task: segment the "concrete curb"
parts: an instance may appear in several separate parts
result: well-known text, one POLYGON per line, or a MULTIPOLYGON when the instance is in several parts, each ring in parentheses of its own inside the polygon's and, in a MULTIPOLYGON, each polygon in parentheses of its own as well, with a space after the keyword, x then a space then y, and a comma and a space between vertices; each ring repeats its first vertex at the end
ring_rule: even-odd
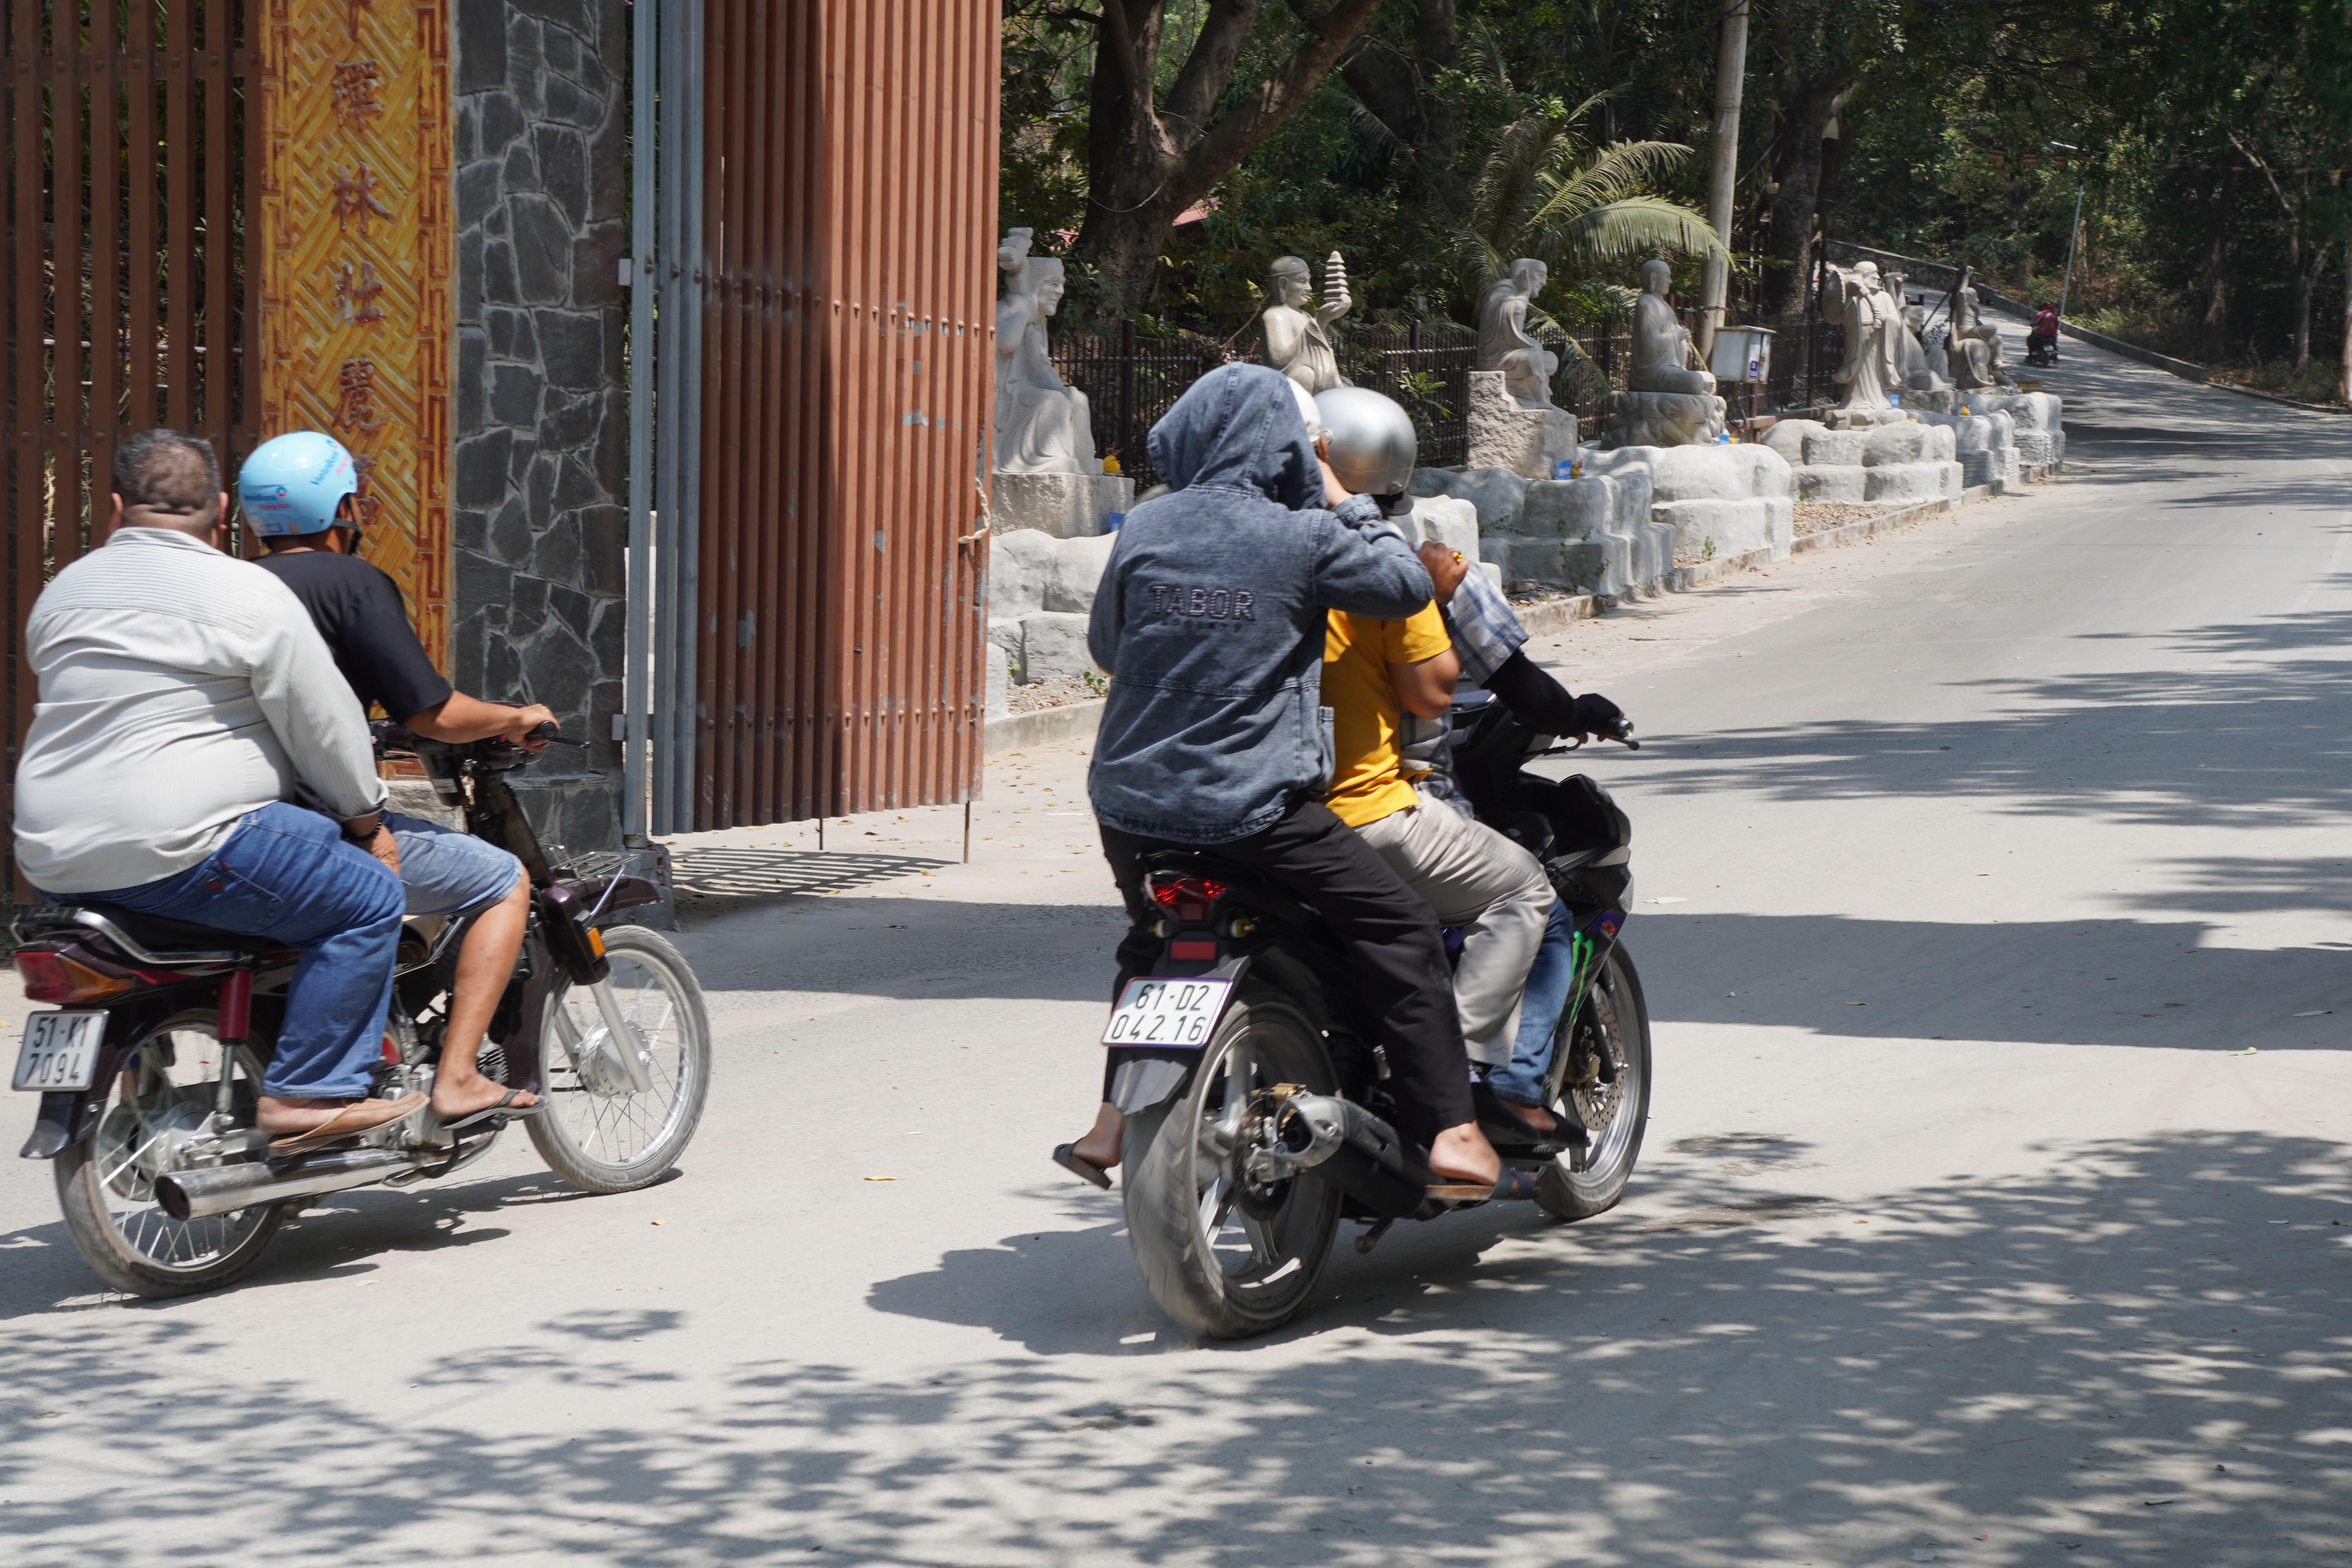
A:
POLYGON ((2352 414, 2352 408, 2343 405, 2329 405, 2315 404, 2224 382, 2210 380, 2205 384, 2214 388, 2279 404, 2304 411, 2340 416, 2352 414))
POLYGON ((2185 380, 2202 384, 2223 384, 2210 382, 2209 370, 2203 366, 2161 354, 2062 320, 2061 330, 2064 334, 2116 354, 2168 373, 2185 380))
POLYGON ((1107 699, 1093 699, 1060 706, 991 718, 984 722, 983 756, 991 756, 1032 745, 1043 745, 1091 736, 1097 731, 1107 699))

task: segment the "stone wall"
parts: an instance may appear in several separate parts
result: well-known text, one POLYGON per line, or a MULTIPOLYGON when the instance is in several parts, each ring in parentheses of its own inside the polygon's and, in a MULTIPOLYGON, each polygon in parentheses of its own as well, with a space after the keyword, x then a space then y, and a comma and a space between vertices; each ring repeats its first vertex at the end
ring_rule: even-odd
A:
POLYGON ((617 846, 620 752, 610 737, 622 700, 625 606, 627 410, 623 356, 627 296, 617 273, 625 247, 628 13, 622 0, 457 0, 455 154, 458 234, 452 678, 461 690, 493 700, 546 702, 569 734, 591 739, 585 750, 558 747, 515 781, 541 835, 579 850, 617 846))

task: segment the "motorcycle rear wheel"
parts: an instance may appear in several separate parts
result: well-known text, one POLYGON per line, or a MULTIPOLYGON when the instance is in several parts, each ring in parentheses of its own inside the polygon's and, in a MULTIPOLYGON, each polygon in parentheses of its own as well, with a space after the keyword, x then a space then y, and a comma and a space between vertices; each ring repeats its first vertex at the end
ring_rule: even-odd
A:
POLYGON ((1192 1081, 1182 1095, 1128 1119, 1123 1140, 1126 1167, 1121 1190, 1131 1249, 1149 1289, 1162 1310, 1186 1330, 1214 1338, 1238 1338, 1279 1328, 1309 1302, 1339 1225, 1340 1194, 1326 1183, 1298 1176, 1259 1194, 1236 1190, 1229 1161, 1250 1094, 1278 1083, 1297 1083, 1322 1094, 1335 1091, 1335 1075, 1321 1037, 1299 1008, 1269 991, 1253 986, 1234 1001, 1205 1049, 1192 1081))
POLYGON ((549 1108, 523 1123, 547 1165, 570 1185, 594 1194, 613 1194, 644 1188, 676 1164, 693 1135, 707 1100, 711 1061, 710 1029, 701 987, 685 958, 667 939, 642 927, 622 926, 602 931, 612 984, 625 1017, 641 1037, 651 1088, 631 1093, 595 1060, 610 1034, 592 990, 565 984, 551 994, 541 1037, 542 1091, 549 1108))
POLYGON ((1605 1053, 1615 1071, 1614 1081, 1570 1082, 1566 1088, 1592 1139, 1585 1171, 1573 1171, 1569 1154, 1559 1155, 1538 1174, 1537 1203, 1549 1213, 1566 1221, 1590 1217, 1614 1207, 1621 1199, 1639 1155, 1648 1114, 1651 1085, 1651 1037, 1645 1000, 1630 958, 1622 945, 1614 948, 1591 984, 1584 1014, 1575 1026, 1590 1048, 1605 1053))
MULTIPOLYGON (((83 1260, 112 1288, 144 1297, 168 1298, 219 1288, 254 1267, 290 1211, 289 1205, 263 1205, 225 1215, 184 1221, 173 1218, 153 1200, 153 1178, 177 1168, 175 1150, 213 1110, 223 1064, 213 1009, 175 1014, 142 1041, 131 1070, 117 1079, 98 1130, 62 1151, 53 1162, 53 1175, 68 1234, 83 1260)), ((236 1058, 232 1097, 241 1124, 250 1126, 262 1074, 259 1058, 247 1048, 236 1058)))

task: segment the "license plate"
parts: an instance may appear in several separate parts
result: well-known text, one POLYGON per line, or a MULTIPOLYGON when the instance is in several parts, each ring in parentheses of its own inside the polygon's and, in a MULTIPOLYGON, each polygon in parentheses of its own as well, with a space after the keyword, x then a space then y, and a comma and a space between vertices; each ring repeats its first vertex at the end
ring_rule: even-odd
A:
POLYGON ((27 1016, 12 1084, 13 1089, 37 1092, 82 1090, 91 1087, 98 1055, 104 1037, 107 1014, 101 1011, 47 1011, 33 1013, 27 1016))
POLYGON ((1102 1043, 1114 1046, 1165 1046, 1194 1047, 1205 1046, 1223 1009, 1232 981, 1218 979, 1171 978, 1131 979, 1103 1035, 1102 1043))

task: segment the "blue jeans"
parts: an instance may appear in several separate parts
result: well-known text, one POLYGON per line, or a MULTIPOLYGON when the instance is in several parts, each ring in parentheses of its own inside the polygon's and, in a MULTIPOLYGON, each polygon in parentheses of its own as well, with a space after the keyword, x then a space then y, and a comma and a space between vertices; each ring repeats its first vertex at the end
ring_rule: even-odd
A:
POLYGON ((76 896, 245 934, 278 939, 302 950, 290 986, 283 1024, 263 1083, 265 1093, 284 1098, 349 1099, 370 1092, 389 1005, 394 956, 403 921, 404 899, 400 879, 370 854, 342 840, 339 825, 325 816, 278 802, 247 815, 211 855, 185 872, 142 886, 76 896))
POLYGON ((1498 1097, 1522 1104, 1542 1103, 1542 1084, 1552 1060, 1554 1037, 1573 977, 1573 923, 1564 903, 1554 901, 1544 935, 1528 974, 1522 1000, 1519 1026, 1509 1064, 1488 1072, 1487 1084, 1498 1097))
POLYGON ((387 811, 382 820, 394 834, 401 863, 400 877, 405 894, 407 915, 469 915, 501 900, 511 893, 522 873, 520 860, 509 852, 478 837, 422 819, 387 811))

